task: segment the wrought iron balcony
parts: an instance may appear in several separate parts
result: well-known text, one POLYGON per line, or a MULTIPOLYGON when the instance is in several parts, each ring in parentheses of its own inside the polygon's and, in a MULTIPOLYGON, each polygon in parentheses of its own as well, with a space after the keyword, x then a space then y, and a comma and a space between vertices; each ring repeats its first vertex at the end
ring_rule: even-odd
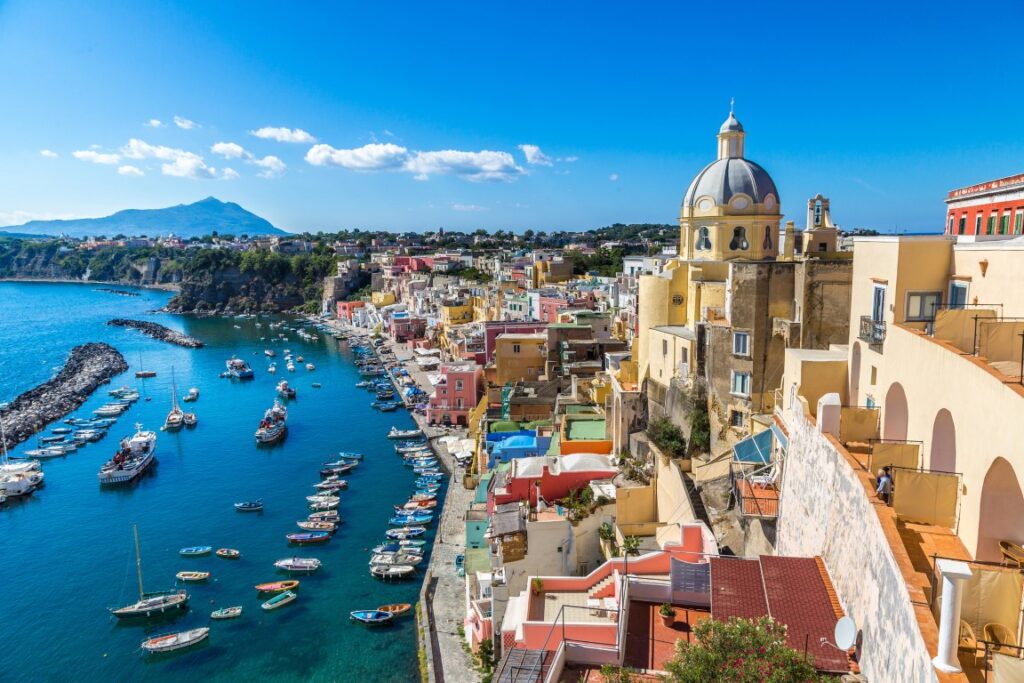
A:
POLYGON ((886 332, 886 324, 884 320, 875 320, 870 316, 861 316, 860 321, 860 325, 859 338, 864 341, 873 346, 881 346, 885 340, 886 332))

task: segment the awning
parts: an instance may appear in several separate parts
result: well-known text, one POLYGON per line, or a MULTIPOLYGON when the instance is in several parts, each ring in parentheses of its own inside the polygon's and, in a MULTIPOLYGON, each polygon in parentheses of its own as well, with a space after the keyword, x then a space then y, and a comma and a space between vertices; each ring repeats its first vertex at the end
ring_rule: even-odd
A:
POLYGON ((737 462, 762 465, 769 464, 771 457, 772 431, 766 430, 740 441, 733 446, 733 460, 737 462))
POLYGON ((788 438, 783 431, 781 427, 773 422, 770 426, 771 431, 783 450, 788 450, 788 438))

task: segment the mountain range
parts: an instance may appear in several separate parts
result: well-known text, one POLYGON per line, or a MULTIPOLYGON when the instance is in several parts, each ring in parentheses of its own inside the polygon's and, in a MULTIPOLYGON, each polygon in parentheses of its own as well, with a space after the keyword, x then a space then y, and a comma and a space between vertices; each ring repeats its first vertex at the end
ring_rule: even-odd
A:
POLYGON ((9 232, 36 235, 65 235, 78 238, 97 236, 112 237, 116 235, 153 237, 171 234, 185 238, 200 237, 216 231, 220 234, 249 235, 282 235, 288 233, 273 226, 270 222, 232 202, 223 202, 211 196, 191 204, 184 204, 158 209, 126 209, 105 217, 61 220, 36 220, 8 228, 9 232))

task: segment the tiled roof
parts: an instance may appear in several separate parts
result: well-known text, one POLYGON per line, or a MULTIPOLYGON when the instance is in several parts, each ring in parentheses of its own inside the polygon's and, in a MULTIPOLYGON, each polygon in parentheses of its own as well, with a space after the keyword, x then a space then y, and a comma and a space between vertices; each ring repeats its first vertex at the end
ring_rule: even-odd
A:
POLYGON ((710 561, 711 567, 711 609, 713 618, 722 621, 735 617, 754 619, 769 614, 767 600, 764 593, 760 562, 755 561, 712 557, 710 561))

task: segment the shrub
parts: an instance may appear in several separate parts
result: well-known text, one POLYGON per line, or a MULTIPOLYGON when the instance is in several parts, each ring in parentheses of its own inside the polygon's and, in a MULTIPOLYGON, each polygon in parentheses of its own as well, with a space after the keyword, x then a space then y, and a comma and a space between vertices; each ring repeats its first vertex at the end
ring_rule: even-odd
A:
POLYGON ((680 429, 667 418, 660 418, 650 423, 647 430, 647 435, 656 446, 664 453, 670 457, 682 457, 686 455, 686 440, 680 429))

